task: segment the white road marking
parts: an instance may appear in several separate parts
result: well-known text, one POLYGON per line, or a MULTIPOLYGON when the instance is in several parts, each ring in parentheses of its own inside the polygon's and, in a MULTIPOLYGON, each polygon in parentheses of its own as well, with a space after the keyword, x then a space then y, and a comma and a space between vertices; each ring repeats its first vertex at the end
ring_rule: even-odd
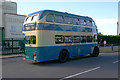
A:
POLYGON ((120 60, 116 60, 118 61, 114 61, 113 63, 118 63, 120 60))
POLYGON ((67 79, 73 77, 86 73, 100 68, 102 67, 97 67, 86 71, 75 74, 65 77, 63 79, 59 79, 62 80, 67 79))

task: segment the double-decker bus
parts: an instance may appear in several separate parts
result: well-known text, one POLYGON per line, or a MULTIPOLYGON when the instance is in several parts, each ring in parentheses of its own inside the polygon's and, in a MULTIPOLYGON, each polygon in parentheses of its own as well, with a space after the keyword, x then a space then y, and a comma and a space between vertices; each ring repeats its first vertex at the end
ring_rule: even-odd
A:
POLYGON ((28 15, 25 20, 23 25, 24 27, 23 33, 25 34, 25 51, 26 49, 25 58, 27 60, 32 60, 38 62, 53 60, 58 60, 61 62, 65 62, 70 58, 82 55, 88 55, 88 54, 95 57, 99 55, 99 48, 97 42, 97 27, 93 19, 89 17, 85 16, 81 16, 64 12, 62 12, 51 10, 43 10, 41 11, 35 12, 33 13, 28 15))

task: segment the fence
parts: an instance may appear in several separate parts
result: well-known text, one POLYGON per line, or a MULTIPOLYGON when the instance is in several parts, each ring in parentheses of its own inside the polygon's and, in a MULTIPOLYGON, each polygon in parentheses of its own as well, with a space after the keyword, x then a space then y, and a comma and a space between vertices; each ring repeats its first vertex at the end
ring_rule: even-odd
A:
POLYGON ((15 39, 11 38, 13 39, 4 39, 2 42, 2 55, 6 55, 15 54, 24 54, 25 52, 25 50, 24 39, 15 39))

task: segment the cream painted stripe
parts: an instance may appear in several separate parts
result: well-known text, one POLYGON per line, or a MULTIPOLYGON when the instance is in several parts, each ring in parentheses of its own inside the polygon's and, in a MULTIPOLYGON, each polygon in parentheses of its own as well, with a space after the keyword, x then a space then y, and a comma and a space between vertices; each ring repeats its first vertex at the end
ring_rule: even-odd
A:
POLYGON ((37 45, 31 44, 27 44, 24 46, 33 47, 43 47, 56 46, 66 46, 79 45, 92 44, 98 44, 96 43, 80 43, 78 44, 76 43, 77 44, 73 43, 69 44, 71 43, 66 44, 68 43, 65 44, 64 42, 63 44, 59 44, 47 45, 37 45))
POLYGON ((93 71, 98 69, 102 67, 99 67, 101 66, 94 68, 86 71, 75 74, 62 78, 64 79, 59 79, 62 80, 74 77, 80 75, 84 74, 85 73, 93 71))

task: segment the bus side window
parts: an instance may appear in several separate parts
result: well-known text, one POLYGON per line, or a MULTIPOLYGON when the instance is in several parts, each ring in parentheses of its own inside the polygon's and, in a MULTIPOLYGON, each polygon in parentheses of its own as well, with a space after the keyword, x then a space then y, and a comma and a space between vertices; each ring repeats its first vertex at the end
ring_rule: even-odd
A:
POLYGON ((73 39, 73 43, 79 43, 80 41, 80 37, 78 36, 74 36, 73 39))
POLYGON ((84 21, 84 25, 87 25, 87 23, 85 19, 84 21))
POLYGON ((63 23, 64 21, 63 16, 57 15, 55 15, 55 22, 58 23, 63 23))
POLYGON ((92 36, 87 36, 87 42, 92 42, 92 36))
POLYGON ((80 25, 84 25, 84 20, 80 20, 80 25))
POLYGON ((92 21, 87 20, 87 26, 92 26, 92 21))
POLYGON ((54 22, 54 15, 52 14, 48 14, 46 18, 46 21, 49 22, 54 22))
POLYGON ((72 18, 70 17, 65 16, 64 19, 64 23, 67 24, 72 24, 72 18))
POLYGON ((65 43, 72 43, 72 36, 65 36, 65 43))
POLYGON ((82 38, 81 43, 86 43, 87 39, 86 36, 81 36, 82 38))
POLYGON ((94 21, 92 21, 92 26, 95 27, 96 26, 94 21))
POLYGON ((97 41, 97 34, 94 34, 94 36, 92 36, 92 41, 95 42, 97 41))
POLYGON ((77 18, 73 18, 73 24, 78 25, 80 24, 80 20, 77 18))
POLYGON ((55 38, 55 42, 56 44, 63 43, 64 43, 64 36, 60 35, 56 35, 55 38))

